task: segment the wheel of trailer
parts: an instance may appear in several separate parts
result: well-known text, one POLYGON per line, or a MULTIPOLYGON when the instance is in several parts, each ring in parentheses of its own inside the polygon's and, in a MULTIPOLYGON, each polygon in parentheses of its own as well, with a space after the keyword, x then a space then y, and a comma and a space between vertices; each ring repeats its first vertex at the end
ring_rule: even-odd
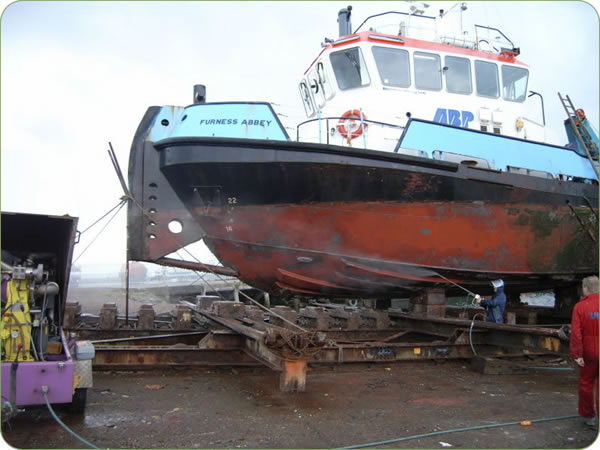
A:
POLYGON ((69 406, 69 412, 72 414, 83 414, 85 410, 87 398, 87 388, 79 388, 74 390, 75 392, 72 398, 72 402, 69 406))
POLYGON ((357 299, 347 299, 347 305, 353 307, 357 307, 358 305, 359 300, 357 299))

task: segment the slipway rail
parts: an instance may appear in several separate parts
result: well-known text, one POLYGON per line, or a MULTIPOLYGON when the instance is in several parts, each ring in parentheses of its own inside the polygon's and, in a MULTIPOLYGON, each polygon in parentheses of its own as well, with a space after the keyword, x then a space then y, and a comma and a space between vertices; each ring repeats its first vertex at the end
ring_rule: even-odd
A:
MULTIPOLYGON (((515 360, 543 355, 566 356, 568 352, 568 337, 562 329, 525 325, 494 324, 471 318, 459 318, 410 313, 397 309, 377 310, 332 304, 308 306, 297 311, 285 306, 277 306, 266 312, 256 306, 234 301, 226 301, 213 297, 199 296, 196 303, 180 302, 169 315, 161 315, 146 330, 134 327, 125 328, 116 320, 107 320, 105 315, 118 313, 114 308, 104 308, 100 315, 105 320, 93 321, 75 318, 70 322, 80 324, 71 330, 81 337, 92 340, 96 349, 94 369, 148 369, 174 367, 251 366, 266 366, 278 373, 281 391, 305 391, 309 366, 355 363, 390 363, 408 361, 459 359, 471 360, 473 369, 486 373, 518 373, 528 370, 528 365, 515 360), (167 316, 171 317, 170 328, 166 329, 167 316)), ((462 308, 467 317, 476 316, 482 309, 462 308)), ((132 325, 142 323, 138 320, 131 320, 132 325)))

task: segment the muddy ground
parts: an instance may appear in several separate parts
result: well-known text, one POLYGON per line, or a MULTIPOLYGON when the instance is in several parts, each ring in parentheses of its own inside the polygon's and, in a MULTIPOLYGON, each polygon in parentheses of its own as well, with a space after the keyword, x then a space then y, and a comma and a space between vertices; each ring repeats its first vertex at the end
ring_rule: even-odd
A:
MULTIPOLYGON (((266 368, 174 369, 164 372, 95 372, 94 388, 89 389, 87 409, 84 415, 75 418, 59 408, 58 414, 74 431, 98 447, 125 448, 331 448, 370 443, 453 429, 577 415, 577 372, 572 370, 536 370, 517 375, 483 375, 471 370, 468 361, 418 362, 310 368, 308 373, 306 393, 283 393, 279 391, 278 374, 266 368)), ((592 445, 597 436, 597 431, 587 428, 578 418, 533 422, 531 426, 511 425, 417 438, 378 446, 384 448, 582 448, 592 445)), ((19 414, 2 433, 7 443, 18 448, 83 448, 82 444, 57 425, 44 407, 19 414)))

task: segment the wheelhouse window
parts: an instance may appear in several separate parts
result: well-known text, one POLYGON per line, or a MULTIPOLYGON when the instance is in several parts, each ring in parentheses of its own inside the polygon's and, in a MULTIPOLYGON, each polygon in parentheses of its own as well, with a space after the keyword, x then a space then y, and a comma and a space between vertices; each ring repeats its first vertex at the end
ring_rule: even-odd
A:
POLYGON ((364 86, 369 84, 370 80, 360 48, 355 47, 332 53, 330 59, 339 89, 344 90, 364 86))
POLYGON ((528 80, 528 70, 523 68, 505 65, 502 65, 501 69, 502 73, 503 94, 503 98, 509 101, 522 102, 526 99, 528 80))
POLYGON ((495 63, 483 61, 475 61, 475 68, 476 90, 478 95, 488 97, 499 98, 499 93, 498 70, 495 63))
POLYGON ((316 106, 321 107, 325 104, 326 98, 325 100, 324 89, 322 85, 319 81, 319 76, 316 67, 313 67, 308 73, 307 79, 310 89, 311 89, 316 106))
POLYGON ((315 108, 313 99, 310 91, 306 82, 304 80, 299 83, 299 88, 300 94, 305 111, 308 118, 315 114, 315 108))
POLYGON ((410 82, 409 57, 407 50, 393 48, 374 46, 372 50, 381 81, 384 86, 401 87, 410 87, 410 82))
POLYGON ((415 75, 415 85, 417 89, 436 90, 441 90, 442 85, 441 74, 440 55, 422 52, 415 52, 413 56, 415 75))
POLYGON ((334 89, 331 83, 330 78, 328 75, 323 62, 321 61, 317 62, 316 70, 319 84, 323 92, 324 97, 328 100, 334 96, 334 89))
POLYGON ((464 94, 472 94, 472 84, 470 63, 469 59, 451 56, 446 56, 444 60, 445 65, 444 69, 446 84, 446 90, 451 93, 464 94))

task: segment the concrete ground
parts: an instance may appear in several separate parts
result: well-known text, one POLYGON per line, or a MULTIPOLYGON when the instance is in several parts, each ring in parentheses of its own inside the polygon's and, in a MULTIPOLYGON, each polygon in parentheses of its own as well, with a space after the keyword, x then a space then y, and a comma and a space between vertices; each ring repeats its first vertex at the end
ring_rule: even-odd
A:
MULTIPOLYGON (((467 361, 428 362, 357 365, 313 368, 308 371, 306 393, 283 393, 279 391, 278 373, 262 368, 233 368, 134 372, 95 372, 94 388, 89 389, 86 414, 78 417, 70 416, 58 407, 58 415, 81 437, 102 448, 332 448, 377 442, 441 431, 531 420, 577 415, 577 372, 573 370, 536 370, 517 375, 485 375, 472 371, 467 361)), ((597 437, 597 431, 589 428, 578 418, 533 422, 530 426, 512 425, 443 434, 377 445, 382 448, 581 448, 591 446, 597 437)), ((12 419, 2 432, 5 442, 19 448, 84 448, 82 444, 57 425, 44 407, 29 410, 12 419)))

